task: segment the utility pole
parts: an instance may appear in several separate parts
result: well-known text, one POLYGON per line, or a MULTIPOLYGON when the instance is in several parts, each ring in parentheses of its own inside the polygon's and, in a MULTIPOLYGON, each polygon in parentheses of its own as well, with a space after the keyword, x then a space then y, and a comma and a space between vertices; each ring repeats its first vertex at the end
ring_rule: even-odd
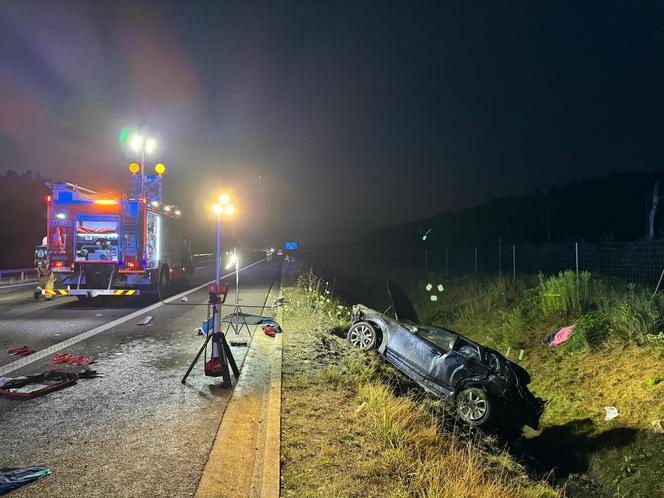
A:
POLYGON ((648 239, 653 241, 654 237, 654 224, 659 198, 660 200, 659 191, 659 182, 655 180, 653 187, 652 195, 651 200, 651 205, 648 216, 648 239))
POLYGON ((502 255, 502 240, 499 236, 498 243, 498 275, 500 279, 502 273, 501 269, 502 255))

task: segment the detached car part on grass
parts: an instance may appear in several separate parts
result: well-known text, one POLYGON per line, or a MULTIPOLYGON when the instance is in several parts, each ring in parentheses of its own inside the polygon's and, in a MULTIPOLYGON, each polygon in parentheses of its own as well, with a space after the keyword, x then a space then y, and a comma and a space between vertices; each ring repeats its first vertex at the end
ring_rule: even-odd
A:
POLYGON ((527 387, 531 380, 527 370, 508 360, 494 350, 478 344, 459 334, 442 328, 420 324, 414 308, 404 291, 394 282, 388 281, 388 289, 396 319, 360 304, 354 306, 352 324, 346 337, 352 347, 367 350, 374 349, 398 369, 426 390, 443 399, 456 408, 456 412, 461 419, 472 426, 509 431, 522 429, 524 425, 537 429, 545 404, 543 400, 534 396, 527 387))

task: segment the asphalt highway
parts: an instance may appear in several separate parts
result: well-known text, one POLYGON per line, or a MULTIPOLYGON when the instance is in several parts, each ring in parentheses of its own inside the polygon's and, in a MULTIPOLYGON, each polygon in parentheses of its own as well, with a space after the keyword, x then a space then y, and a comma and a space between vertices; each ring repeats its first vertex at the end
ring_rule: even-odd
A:
MULTIPOLYGON (((12 496, 86 497, 131 496, 190 496, 194 494, 231 393, 219 387, 220 379, 204 377, 201 359, 183 386, 180 380, 204 340, 192 332, 205 320, 207 296, 205 287, 187 294, 187 303, 177 297, 163 306, 152 297, 116 298, 84 305, 70 297, 60 297, 49 303, 33 301, 30 286, 0 290, 0 374, 9 377, 43 372, 58 367, 51 363, 54 352, 67 352, 96 359, 92 367, 104 377, 79 380, 76 385, 34 399, 18 401, 0 398, 0 467, 20 467, 39 464, 52 468, 53 474, 13 492, 12 496), (16 363, 19 358, 7 354, 7 349, 25 345, 36 349, 35 362, 26 357, 28 364, 16 363), (149 326, 136 325, 147 315, 154 317, 149 326)), ((240 302, 246 312, 260 313, 259 307, 278 294, 281 265, 279 260, 252 265, 240 273, 240 302)), ((199 269, 189 289, 203 285, 213 277, 213 267, 199 269)), ((241 365, 246 352, 245 347, 233 347, 235 360, 241 365)), ((225 305, 223 312, 230 313, 232 308, 225 305)), ((228 300, 232 303, 234 295, 232 290, 228 300)), ((234 285, 234 275, 227 280, 234 285)))

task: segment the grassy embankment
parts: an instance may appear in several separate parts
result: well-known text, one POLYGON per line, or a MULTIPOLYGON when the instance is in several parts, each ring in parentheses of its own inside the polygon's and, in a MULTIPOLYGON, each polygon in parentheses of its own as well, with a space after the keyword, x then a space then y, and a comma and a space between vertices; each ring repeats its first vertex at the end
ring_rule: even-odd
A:
POLYGON ((526 367, 532 375, 531 391, 550 401, 542 419, 543 432, 531 435, 523 443, 526 454, 535 458, 541 470, 555 469, 559 477, 582 473, 591 479, 583 484, 580 494, 614 496, 664 496, 664 435, 654 432, 652 422, 664 418, 664 339, 663 329, 664 296, 652 297, 650 292, 619 282, 602 280, 585 273, 578 277, 570 271, 551 278, 491 279, 464 279, 447 282, 437 301, 432 303, 425 282, 411 282, 411 291, 424 321, 458 331, 505 354, 510 349, 510 358, 526 367), (569 341, 553 349, 542 343, 545 335, 572 323, 576 324, 574 333, 569 341), (617 406, 620 415, 612 421, 604 421, 604 406, 617 406), (521 348, 525 351, 523 360, 517 360, 521 348))
POLYGON ((284 341, 282 426, 282 495, 299 497, 368 496, 494 497, 559 497, 559 492, 545 483, 532 480, 521 466, 507 453, 455 426, 453 417, 446 416, 442 403, 416 389, 374 354, 365 354, 349 351, 344 340, 334 335, 333 331, 348 329, 349 310, 329 296, 319 280, 311 277, 300 280, 298 288, 289 292, 283 317, 284 341))

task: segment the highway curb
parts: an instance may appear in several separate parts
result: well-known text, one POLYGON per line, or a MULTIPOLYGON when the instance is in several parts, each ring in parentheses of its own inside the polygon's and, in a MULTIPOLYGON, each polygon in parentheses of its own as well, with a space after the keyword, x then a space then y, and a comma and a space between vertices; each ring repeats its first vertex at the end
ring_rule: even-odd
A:
MULTIPOLYGON (((280 456, 281 440, 282 366, 283 351, 282 346, 282 338, 281 334, 277 336, 278 342, 272 356, 270 391, 267 406, 267 418, 265 426, 266 433, 264 450, 260 496, 266 498, 280 496, 280 470, 281 460, 280 456)), ((283 308, 279 308, 277 315, 277 320, 281 325, 283 316, 283 308)))
POLYGON ((230 498, 253 497, 275 498, 279 496, 280 486, 281 386, 282 342, 281 333, 273 338, 266 335, 257 327, 242 369, 241 374, 224 414, 197 489, 195 496, 199 498, 226 497, 230 498))

